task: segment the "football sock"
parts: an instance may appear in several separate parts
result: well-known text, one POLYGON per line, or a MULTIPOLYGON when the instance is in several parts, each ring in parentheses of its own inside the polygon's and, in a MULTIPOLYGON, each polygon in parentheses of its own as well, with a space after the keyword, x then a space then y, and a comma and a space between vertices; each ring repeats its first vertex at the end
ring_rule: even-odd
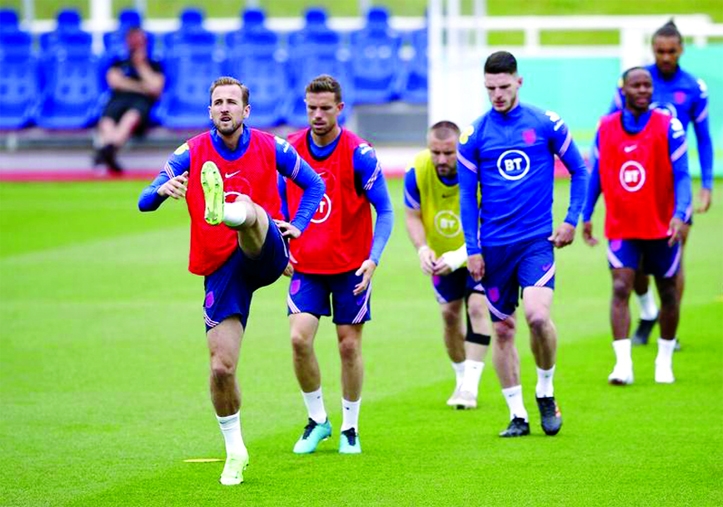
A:
POLYGON ((233 454, 238 455, 247 453, 247 451, 242 437, 240 425, 240 411, 230 416, 216 416, 224 438, 227 455, 233 454))
POLYGON ((658 310, 654 296, 651 290, 650 289, 643 295, 637 295, 638 302, 640 307, 640 318, 644 320, 655 320, 658 315, 658 310))
POLYGON ((612 344, 616 357, 617 364, 626 365, 632 365, 631 346, 631 340, 627 338, 624 339, 614 340, 612 344))
POLYGON ((536 395, 538 398, 549 397, 553 397, 554 395, 553 378, 555 370, 554 364, 551 369, 545 370, 538 367, 537 370, 538 379, 536 387, 536 395))
POLYGON ((223 222, 230 227, 237 227, 243 224, 247 217, 247 211, 246 209, 247 203, 242 201, 236 201, 238 202, 226 203, 224 204, 223 217, 223 222))
POLYGON ((655 362, 662 364, 672 364, 673 353, 675 348, 676 343, 676 339, 667 340, 660 338, 658 340, 658 351, 655 362))
POLYGON ((459 389, 462 384, 464 378, 465 362, 463 361, 458 363, 452 362, 452 366, 455 372, 456 380, 456 389, 459 389))
POLYGON ((306 393, 302 391, 302 395, 307 409, 309 418, 322 425, 328 418, 324 405, 322 391, 321 387, 317 390, 312 392, 306 393))
POLYGON ((484 368, 484 362, 471 360, 465 360, 464 365, 464 369, 463 380, 461 384, 461 390, 470 392, 476 396, 478 393, 479 382, 484 368))
POLYGON ((503 395, 510 411, 510 420, 517 418, 522 418, 526 421, 528 421, 528 414, 523 404, 522 389, 521 385, 519 385, 508 388, 502 390, 503 395))
POLYGON ((342 402, 343 420, 341 428, 342 432, 354 427, 358 435, 359 429, 358 422, 361 399, 352 402, 342 398, 342 402))

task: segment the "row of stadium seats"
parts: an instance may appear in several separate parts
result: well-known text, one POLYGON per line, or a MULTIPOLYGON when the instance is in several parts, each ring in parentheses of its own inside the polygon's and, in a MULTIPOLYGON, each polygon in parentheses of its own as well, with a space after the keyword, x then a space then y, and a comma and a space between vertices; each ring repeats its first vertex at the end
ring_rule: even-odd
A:
MULTIPOLYGON (((264 11, 250 8, 242 11, 242 29, 224 35, 211 32, 203 28, 204 12, 192 7, 181 12, 179 30, 163 34, 148 34, 152 55, 163 63, 167 87, 152 113, 152 121, 169 128, 194 128, 207 126, 208 86, 219 75, 232 75, 244 82, 251 91, 252 114, 248 124, 267 128, 284 123, 296 126, 306 125, 303 90, 306 83, 323 72, 335 76, 342 84, 348 114, 354 104, 387 102, 398 100, 414 103, 427 103, 427 29, 400 33, 389 27, 389 11, 381 6, 369 9, 365 28, 349 33, 336 32, 329 27, 327 12, 317 7, 305 12, 305 27, 284 35, 266 28, 264 11)), ((124 34, 129 27, 142 26, 144 20, 136 10, 121 10, 118 30, 103 35, 105 52, 99 56, 92 52, 92 35, 82 30, 80 13, 72 9, 58 12, 56 30, 39 36, 37 42, 19 26, 17 13, 11 9, 0 9, 0 129, 16 129, 34 125, 51 129, 74 129, 92 126, 97 120, 108 95, 104 75, 111 61, 125 52, 124 34)))

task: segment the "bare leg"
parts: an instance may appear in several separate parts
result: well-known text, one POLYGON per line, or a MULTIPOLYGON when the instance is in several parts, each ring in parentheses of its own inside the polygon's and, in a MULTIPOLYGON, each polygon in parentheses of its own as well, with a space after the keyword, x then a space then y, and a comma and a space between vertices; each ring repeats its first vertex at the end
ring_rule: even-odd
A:
POLYGON ((506 389, 511 387, 520 385, 520 373, 518 352, 514 341, 516 329, 515 318, 513 314, 503 321, 493 323, 495 334, 495 338, 493 341, 493 358, 497 374, 502 388, 506 389))
POLYGON ((632 291, 636 273, 633 269, 625 268, 611 269, 613 284, 613 288, 610 318, 614 341, 628 338, 630 330, 630 319, 629 298, 632 291))
MULTIPOLYGON (((469 323, 474 333, 489 336, 492 334, 491 325, 489 320, 486 299, 484 295, 476 293, 472 293, 467 300, 467 311, 469 319, 469 323)), ((467 360, 480 361, 484 361, 489 346, 465 341, 464 347, 465 351, 465 357, 467 360)))
POLYGON ((210 389, 212 402, 218 416, 227 416, 237 413, 240 409, 241 397, 236 378, 236 373, 243 333, 243 328, 238 317, 234 316, 223 320, 220 324, 208 331, 207 339, 210 356, 210 389))
POLYGON ((678 279, 683 275, 679 272, 675 277, 669 278, 656 277, 656 282, 661 301, 660 316, 659 315, 661 336, 665 340, 675 340, 679 320, 680 310, 678 295, 678 288, 680 284, 678 279))
POLYGON ((553 297, 552 289, 545 287, 526 287, 523 291, 523 302, 525 310, 525 314, 530 330, 531 349, 535 358, 536 365, 541 369, 548 370, 552 368, 556 362, 557 332, 550 318, 550 309, 553 297))
POLYGON ((444 340, 447 352, 449 357, 453 363, 461 363, 465 358, 465 339, 462 316, 463 300, 454 301, 440 304, 440 308, 444 327, 444 340))
POLYGON ((309 393, 318 390, 321 386, 319 365, 314 350, 314 340, 319 324, 319 319, 311 314, 305 313, 293 314, 289 316, 293 357, 294 370, 299 384, 304 393, 309 393))
POLYGON ((338 345, 341 359, 342 389, 344 399, 351 401, 357 401, 361 398, 361 394, 363 381, 363 360, 361 350, 361 343, 363 324, 356 324, 354 325, 337 325, 338 345))

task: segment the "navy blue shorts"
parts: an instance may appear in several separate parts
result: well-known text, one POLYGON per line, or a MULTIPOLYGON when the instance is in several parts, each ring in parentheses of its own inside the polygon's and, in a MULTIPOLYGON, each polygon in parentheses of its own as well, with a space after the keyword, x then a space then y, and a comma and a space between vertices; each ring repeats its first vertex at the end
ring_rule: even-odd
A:
POLYGON ((288 249, 286 243, 274 221, 269 216, 269 228, 260 256, 254 259, 247 257, 239 247, 220 268, 210 275, 206 276, 204 281, 205 289, 204 316, 207 331, 214 327, 227 318, 233 315, 240 315, 242 325, 246 328, 253 292, 260 288, 271 284, 281 276, 289 261, 288 249))
POLYGON ((484 294, 484 290, 480 282, 475 282, 469 273, 466 267, 462 267, 447 275, 441 276, 435 275, 431 277, 436 299, 441 304, 462 299, 472 293, 479 293, 484 294))
POLYGON ((681 253, 681 245, 677 241, 672 247, 667 244, 668 239, 659 239, 655 240, 610 240, 607 254, 610 269, 625 268, 636 270, 640 268, 646 273, 658 277, 669 278, 675 276, 680 267, 681 253))
POLYGON ((317 316, 330 316, 333 308, 333 323, 338 324, 361 324, 371 319, 370 299, 371 293, 371 283, 364 292, 358 295, 353 294, 354 288, 364 277, 355 275, 355 270, 344 273, 329 275, 294 273, 291 280, 287 300, 288 314, 308 313, 317 316))
POLYGON ((493 246, 481 247, 485 263, 485 274, 482 281, 485 290, 492 321, 500 321, 504 320, 513 314, 516 308, 523 289, 527 287, 547 287, 554 290, 555 278, 555 265, 553 245, 547 238, 543 236, 504 246, 493 246))

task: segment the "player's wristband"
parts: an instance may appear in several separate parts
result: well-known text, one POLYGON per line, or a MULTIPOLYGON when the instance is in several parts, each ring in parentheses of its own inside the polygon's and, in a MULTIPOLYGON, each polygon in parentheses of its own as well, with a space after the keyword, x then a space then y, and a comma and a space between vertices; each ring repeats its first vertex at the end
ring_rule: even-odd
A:
POLYGON ((430 248, 427 244, 420 246, 417 251, 418 255, 421 255, 422 252, 428 250, 430 250, 430 248))

